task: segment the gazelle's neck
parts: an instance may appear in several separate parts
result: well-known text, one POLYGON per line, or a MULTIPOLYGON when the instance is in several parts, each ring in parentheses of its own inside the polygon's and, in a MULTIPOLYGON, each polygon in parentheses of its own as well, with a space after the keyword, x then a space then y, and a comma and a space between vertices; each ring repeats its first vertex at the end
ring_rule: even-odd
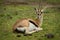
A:
POLYGON ((43 14, 42 14, 38 16, 37 15, 37 19, 39 26, 41 26, 43 21, 43 14))
POLYGON ((44 7, 43 9, 35 8, 35 10, 37 15, 37 19, 36 23, 40 26, 42 25, 43 19, 43 14, 44 10, 48 7, 44 7))

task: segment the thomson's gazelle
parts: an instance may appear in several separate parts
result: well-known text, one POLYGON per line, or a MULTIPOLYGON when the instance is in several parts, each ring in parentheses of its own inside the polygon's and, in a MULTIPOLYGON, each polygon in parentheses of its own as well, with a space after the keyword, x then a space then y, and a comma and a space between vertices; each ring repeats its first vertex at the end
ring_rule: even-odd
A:
POLYGON ((42 25, 43 17, 43 12, 46 7, 45 8, 41 10, 36 8, 35 9, 37 15, 37 19, 35 20, 31 19, 27 18, 29 19, 26 18, 18 20, 13 26, 13 31, 17 30, 21 32, 24 32, 26 34, 31 34, 40 30, 42 30, 41 25, 42 25))

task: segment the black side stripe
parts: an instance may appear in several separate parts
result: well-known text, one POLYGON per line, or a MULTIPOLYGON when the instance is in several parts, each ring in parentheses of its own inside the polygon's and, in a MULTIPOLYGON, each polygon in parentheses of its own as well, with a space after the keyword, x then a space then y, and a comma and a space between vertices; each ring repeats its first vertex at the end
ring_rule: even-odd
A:
POLYGON ((37 27, 39 26, 37 25, 32 21, 30 19, 29 22, 30 22, 36 26, 37 27))

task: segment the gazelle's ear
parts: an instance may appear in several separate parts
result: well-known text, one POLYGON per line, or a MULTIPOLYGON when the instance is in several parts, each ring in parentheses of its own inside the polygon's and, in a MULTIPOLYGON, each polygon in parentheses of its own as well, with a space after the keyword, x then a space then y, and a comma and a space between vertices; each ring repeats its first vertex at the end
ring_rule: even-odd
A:
POLYGON ((39 9, 38 8, 34 8, 34 10, 38 11, 39 9))
POLYGON ((42 11, 38 8, 34 8, 34 9, 36 12, 40 12, 42 11))
POLYGON ((46 6, 40 11, 43 12, 47 9, 45 8, 48 8, 48 6, 46 6))
POLYGON ((39 11, 39 9, 38 8, 34 8, 34 9, 36 13, 36 15, 39 11))

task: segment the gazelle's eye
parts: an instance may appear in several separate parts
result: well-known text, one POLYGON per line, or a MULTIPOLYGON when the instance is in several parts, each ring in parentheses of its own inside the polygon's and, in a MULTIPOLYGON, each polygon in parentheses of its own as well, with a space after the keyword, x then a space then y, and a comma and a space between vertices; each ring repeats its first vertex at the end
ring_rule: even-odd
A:
POLYGON ((38 15, 39 15, 39 14, 38 13, 38 15))

